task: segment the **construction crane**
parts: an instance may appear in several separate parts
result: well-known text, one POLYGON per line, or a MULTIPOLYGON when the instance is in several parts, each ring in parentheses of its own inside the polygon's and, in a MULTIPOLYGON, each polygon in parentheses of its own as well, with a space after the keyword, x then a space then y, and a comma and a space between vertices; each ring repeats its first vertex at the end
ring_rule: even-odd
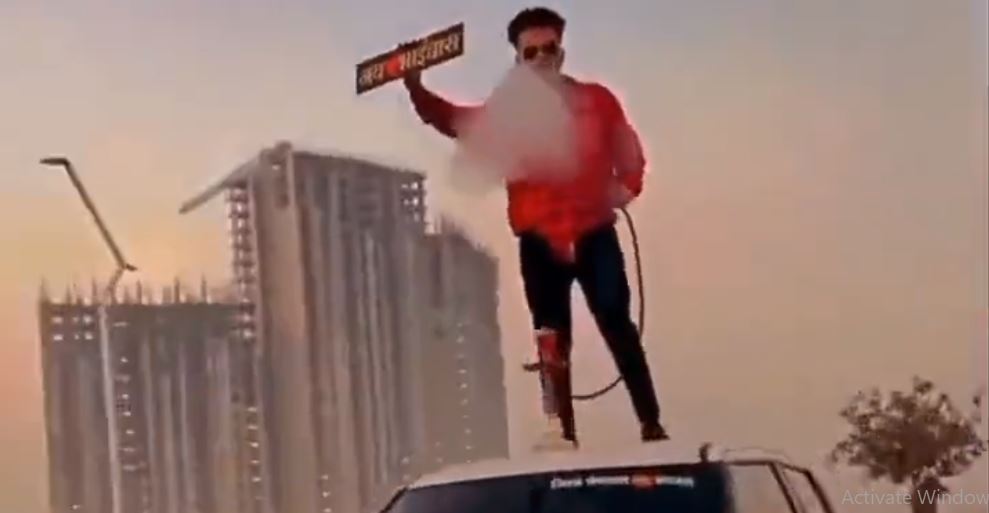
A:
POLYGON ((129 263, 124 257, 98 212, 69 159, 59 156, 43 158, 40 162, 44 165, 64 168, 86 207, 92 216, 103 239, 112 254, 116 267, 103 292, 103 296, 97 306, 99 325, 104 399, 107 422, 111 483, 111 513, 122 513, 122 498, 118 428, 117 424, 108 320, 107 305, 113 301, 117 285, 125 272, 138 270, 135 266, 129 263))

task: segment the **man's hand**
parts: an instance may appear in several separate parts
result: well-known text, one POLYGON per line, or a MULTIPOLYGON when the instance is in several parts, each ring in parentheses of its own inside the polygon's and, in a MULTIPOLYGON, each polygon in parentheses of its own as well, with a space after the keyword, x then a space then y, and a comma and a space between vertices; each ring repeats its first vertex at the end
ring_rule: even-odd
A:
POLYGON ((403 80, 404 84, 408 87, 418 87, 422 85, 421 74, 421 69, 411 69, 413 70, 406 71, 403 75, 403 80))
MULTIPOLYGON (((421 69, 413 69, 403 72, 403 81, 407 88, 417 87, 422 85, 421 78, 421 69)), ((407 41, 397 45, 395 49, 400 51, 413 49, 417 46, 418 42, 414 41, 407 41)))
POLYGON ((617 209, 626 207, 636 196, 626 187, 618 181, 613 181, 609 191, 609 198, 612 207, 617 209))

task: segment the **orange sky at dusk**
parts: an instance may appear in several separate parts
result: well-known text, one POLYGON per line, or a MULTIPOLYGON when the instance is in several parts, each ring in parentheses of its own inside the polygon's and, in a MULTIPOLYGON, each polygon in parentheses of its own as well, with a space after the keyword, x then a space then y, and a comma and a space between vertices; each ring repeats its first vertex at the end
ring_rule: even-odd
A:
MULTIPOLYGON (((983 3, 880 0, 832 8, 829 2, 775 9, 772 2, 757 0, 745 11, 726 1, 688 8, 679 2, 636 2, 606 23, 596 2, 556 2, 571 20, 568 64, 576 75, 597 78, 616 89, 643 138, 650 162, 644 196, 632 209, 642 241, 647 293, 647 347, 671 433, 781 447, 795 457, 814 462, 844 433, 836 412, 857 389, 870 386, 905 387, 914 372, 927 376, 961 400, 987 381, 989 295, 985 16, 983 3), (647 19, 670 20, 666 29, 638 36, 623 27, 647 19)), ((344 150, 422 169, 432 178, 430 207, 451 214, 502 258, 501 301, 513 448, 524 449, 538 422, 535 382, 516 368, 531 350, 513 243, 505 223, 503 194, 474 197, 450 187, 446 169, 454 147, 419 123, 397 86, 354 98, 352 65, 383 50, 380 33, 413 36, 465 19, 468 55, 426 75, 426 83, 457 98, 482 98, 509 63, 502 25, 522 4, 476 7, 445 0, 392 21, 374 17, 363 36, 353 28, 373 7, 329 7, 301 1, 278 9, 255 1, 235 15, 179 1, 173 7, 40 7, 19 0, 1 10, 0 49, 0 218, 0 284, 0 323, 7 328, 0 350, 0 403, 6 407, 0 438, 0 511, 47 512, 41 380, 34 303, 42 276, 59 292, 73 280, 88 291, 91 277, 106 279, 112 270, 109 258, 65 175, 36 163, 50 152, 71 155, 114 233, 146 282, 166 286, 177 275, 196 288, 201 275, 219 284, 226 276, 229 259, 221 201, 183 217, 176 213, 181 202, 264 146, 283 138, 313 149, 344 150)), ((591 445, 626 443, 635 439, 633 416, 623 389, 577 411, 591 445)), ((583 392, 612 378, 613 368, 578 295, 577 387, 583 392)), ((958 486, 984 494, 989 473, 984 459, 958 486)), ((835 490, 863 484, 844 474, 829 476, 835 490)))

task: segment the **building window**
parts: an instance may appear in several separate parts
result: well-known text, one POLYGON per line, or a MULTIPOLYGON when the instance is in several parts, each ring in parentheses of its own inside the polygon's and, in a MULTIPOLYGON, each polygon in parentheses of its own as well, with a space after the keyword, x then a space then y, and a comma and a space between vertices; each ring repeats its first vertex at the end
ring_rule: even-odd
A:
POLYGON ((342 179, 338 183, 338 190, 337 203, 339 206, 339 214, 340 220, 345 222, 349 220, 350 199, 351 189, 348 180, 342 179))
POLYGON ((294 172, 292 176, 295 189, 295 195, 296 201, 301 201, 304 203, 309 203, 307 193, 307 189, 310 189, 311 186, 308 179, 310 175, 306 172, 306 168, 296 165, 294 172))
POLYGON ((327 173, 321 173, 316 171, 311 178, 312 184, 311 188, 314 201, 316 207, 323 211, 330 211, 331 205, 331 198, 327 173))
POLYGON ((288 174, 287 170, 283 164, 280 163, 273 166, 276 172, 275 184, 276 198, 276 204, 278 208, 286 208, 290 203, 290 193, 288 181, 288 174))

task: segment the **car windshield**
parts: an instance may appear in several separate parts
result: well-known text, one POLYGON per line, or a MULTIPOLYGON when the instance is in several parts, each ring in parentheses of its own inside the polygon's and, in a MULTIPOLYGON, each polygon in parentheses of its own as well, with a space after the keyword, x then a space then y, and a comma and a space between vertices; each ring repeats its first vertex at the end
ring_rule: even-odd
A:
POLYGON ((623 469, 612 469, 535 474, 498 478, 413 489, 405 493, 387 509, 386 513, 614 513, 618 512, 721 513, 724 509, 726 492, 725 481, 718 467, 701 465, 681 465, 623 469))

